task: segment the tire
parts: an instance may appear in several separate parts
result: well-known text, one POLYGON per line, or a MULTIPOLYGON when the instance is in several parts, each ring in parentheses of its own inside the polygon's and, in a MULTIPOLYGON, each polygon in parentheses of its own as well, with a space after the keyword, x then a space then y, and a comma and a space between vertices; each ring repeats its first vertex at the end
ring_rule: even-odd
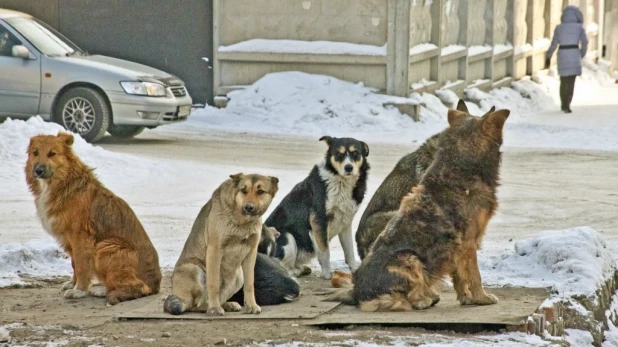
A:
POLYGON ((111 124, 107 131, 113 136, 119 138, 124 138, 126 139, 134 137, 141 133, 145 128, 141 126, 123 125, 117 125, 111 124))
POLYGON ((111 110, 104 97, 97 91, 91 88, 85 87, 78 87, 70 89, 61 95, 54 110, 54 121, 68 130, 78 134, 88 142, 93 143, 101 139, 105 134, 109 127, 111 115, 111 110))

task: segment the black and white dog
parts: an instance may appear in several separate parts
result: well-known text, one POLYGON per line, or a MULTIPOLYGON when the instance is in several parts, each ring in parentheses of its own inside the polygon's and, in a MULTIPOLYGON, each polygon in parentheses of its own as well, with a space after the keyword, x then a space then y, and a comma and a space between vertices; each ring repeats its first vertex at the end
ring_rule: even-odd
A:
POLYGON ((306 265, 317 255, 321 268, 323 277, 327 279, 331 278, 329 242, 333 237, 338 236, 344 252, 345 261, 353 273, 358 266, 353 251, 353 237, 351 225, 355 214, 365 195, 369 168, 367 160, 369 149, 367 143, 351 138, 336 138, 325 136, 319 139, 326 142, 328 147, 324 160, 314 166, 308 177, 294 187, 275 209, 264 224, 276 228, 280 233, 275 246, 267 249, 268 254, 280 259, 283 266, 294 276, 309 274, 311 270, 306 265))

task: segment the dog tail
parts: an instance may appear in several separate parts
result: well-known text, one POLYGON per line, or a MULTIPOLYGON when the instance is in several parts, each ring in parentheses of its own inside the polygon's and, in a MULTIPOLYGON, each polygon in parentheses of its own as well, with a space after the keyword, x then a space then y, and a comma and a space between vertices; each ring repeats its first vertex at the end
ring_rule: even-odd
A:
POLYGON ((350 273, 346 273, 336 270, 335 270, 331 279, 331 283, 334 288, 344 288, 352 286, 352 274, 350 273))
POLYGON ((354 297, 354 287, 352 286, 346 287, 348 288, 337 289, 333 291, 333 294, 323 301, 341 302, 346 305, 356 306, 357 303, 354 297))
POLYGON ((186 308, 180 298, 175 295, 172 294, 167 297, 164 302, 164 311, 173 315, 179 315, 185 312, 186 308))

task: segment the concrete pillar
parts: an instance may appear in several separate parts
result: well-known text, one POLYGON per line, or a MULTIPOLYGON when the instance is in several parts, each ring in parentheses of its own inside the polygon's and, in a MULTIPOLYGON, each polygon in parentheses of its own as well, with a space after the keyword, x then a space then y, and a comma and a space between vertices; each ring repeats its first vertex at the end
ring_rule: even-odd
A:
POLYGON ((388 0, 388 27, 387 50, 387 94, 405 97, 409 96, 409 86, 408 75, 410 61, 409 57, 410 41, 410 0, 388 0))
MULTIPOLYGON (((545 54, 547 47, 539 45, 539 40, 545 38, 552 38, 545 35, 547 31, 546 24, 546 12, 545 10, 546 0, 534 0, 528 2, 527 22, 528 26, 528 41, 532 43, 533 47, 533 54, 528 58, 527 69, 527 73, 531 75, 544 68, 545 60, 545 54)), ((553 27, 551 30, 553 34, 553 27)))
MULTIPOLYGON (((443 26, 443 17, 445 6, 445 0, 433 0, 431 7, 431 20, 432 24, 431 29, 431 37, 430 41, 438 46, 441 50, 443 46, 443 41, 441 33, 443 26)), ((437 57, 431 60, 430 74, 431 80, 435 81, 440 83, 441 79, 441 53, 437 57)))

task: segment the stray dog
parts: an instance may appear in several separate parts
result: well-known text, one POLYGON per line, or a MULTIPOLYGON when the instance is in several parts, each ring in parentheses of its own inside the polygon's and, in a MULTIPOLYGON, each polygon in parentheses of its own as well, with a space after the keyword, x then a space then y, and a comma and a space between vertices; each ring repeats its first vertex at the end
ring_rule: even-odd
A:
POLYGON ((246 175, 240 173, 231 176, 216 189, 211 198, 198 214, 183 250, 176 264, 172 277, 172 294, 167 297, 164 303, 164 311, 176 315, 189 311, 205 312, 209 315, 223 315, 224 311, 233 312, 242 310, 237 302, 227 301, 243 287, 245 312, 257 314, 261 312, 254 295, 254 272, 257 250, 262 230, 261 216, 268 208, 278 189, 278 178, 254 174, 246 175))
POLYGON ((316 254, 322 269, 322 276, 327 279, 331 279, 330 254, 328 244, 331 239, 338 235, 343 249, 346 263, 353 272, 358 266, 354 255, 351 225, 354 216, 365 195, 369 165, 366 158, 369 154, 369 148, 366 143, 352 138, 336 138, 325 136, 319 139, 326 142, 328 146, 324 160, 314 166, 308 177, 296 185, 266 220, 265 224, 276 228, 281 234, 271 255, 281 260, 282 265, 294 276, 306 275, 312 271, 306 265, 316 254))
POLYGON ((482 305, 498 303, 498 298, 484 291, 477 261, 477 250, 480 246, 487 225, 497 206, 496 189, 498 185, 503 126, 510 112, 506 110, 491 112, 482 117, 474 117, 456 110, 448 110, 449 126, 439 137, 439 147, 433 162, 423 175, 418 185, 402 200, 398 211, 372 246, 369 253, 353 276, 353 286, 346 290, 339 290, 332 299, 357 306, 364 311, 408 311, 414 309, 425 309, 439 302, 438 288, 446 274, 451 276, 458 301, 463 305, 477 304, 482 305))
POLYGON ((63 286, 65 298, 72 299, 83 298, 88 294, 99 297, 106 297, 111 305, 159 292, 161 276, 157 253, 136 215, 126 202, 102 185, 97 179, 90 168, 81 161, 72 150, 73 135, 68 133, 60 133, 56 136, 50 135, 39 135, 31 138, 28 150, 28 158, 25 168, 26 179, 30 189, 35 198, 37 213, 45 230, 53 236, 70 257, 74 273, 72 279, 63 286), (99 282, 103 285, 91 285, 91 282, 99 282))
MULTIPOLYGON (((424 173, 431 164, 438 149, 440 132, 432 136, 417 150, 402 157, 391 172, 380 185, 372 197, 362 215, 355 236, 359 256, 362 261, 368 253, 371 246, 392 217, 396 214, 402 198, 417 184, 424 173)), ((469 114, 464 101, 460 99, 457 105, 457 110, 469 114)), ((495 112, 494 107, 488 112, 495 112)))
MULTIPOLYGON (((281 266, 278 261, 264 254, 258 253, 256 258, 254 286, 255 290, 255 299, 257 304, 261 306, 276 305, 294 301, 299 298, 300 292, 299 285, 294 278, 290 277, 286 269, 281 266)), ((228 300, 239 303, 244 303, 244 290, 240 290, 228 300)))
MULTIPOLYGON (((259 244, 254 273, 254 283, 256 303, 261 306, 274 305, 295 301, 300 294, 300 289, 298 284, 279 263, 268 255, 276 244, 276 240, 280 234, 275 228, 268 227, 264 224, 262 227, 261 239, 259 244)), ((244 303, 244 295, 243 290, 240 290, 228 300, 240 303, 244 303)))

